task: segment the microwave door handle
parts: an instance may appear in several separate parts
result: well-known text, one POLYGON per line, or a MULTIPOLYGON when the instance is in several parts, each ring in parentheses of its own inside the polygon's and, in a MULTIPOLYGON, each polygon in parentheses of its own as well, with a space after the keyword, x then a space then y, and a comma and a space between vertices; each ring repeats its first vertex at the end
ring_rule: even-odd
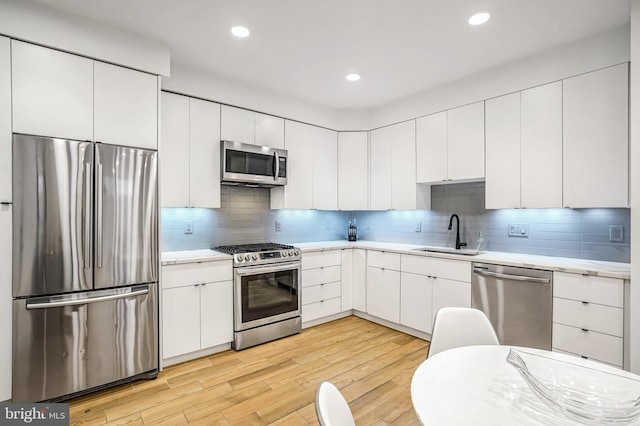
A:
POLYGON ((277 152, 275 152, 274 155, 274 181, 278 181, 279 171, 280 166, 279 165, 279 156, 277 152))

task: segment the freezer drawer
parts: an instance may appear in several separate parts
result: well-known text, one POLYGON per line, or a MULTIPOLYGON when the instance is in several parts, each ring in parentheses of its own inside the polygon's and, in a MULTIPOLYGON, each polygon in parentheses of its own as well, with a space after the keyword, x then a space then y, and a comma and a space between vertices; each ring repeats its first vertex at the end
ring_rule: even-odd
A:
POLYGON ((31 402, 56 399, 151 371, 158 371, 158 333, 157 284, 138 286, 63 295, 13 300, 13 402, 31 402))

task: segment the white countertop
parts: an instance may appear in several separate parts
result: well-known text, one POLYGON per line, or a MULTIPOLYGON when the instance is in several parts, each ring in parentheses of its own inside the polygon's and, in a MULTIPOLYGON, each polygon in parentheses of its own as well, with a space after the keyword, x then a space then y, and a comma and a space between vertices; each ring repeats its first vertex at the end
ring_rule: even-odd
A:
MULTIPOLYGON (((624 279, 630 279, 630 263, 624 263, 545 256, 499 252, 487 252, 473 256, 460 255, 452 253, 419 252, 413 249, 425 247, 425 245, 406 244, 366 241, 351 242, 342 240, 304 243, 294 243, 304 252, 308 252, 349 248, 356 248, 380 250, 423 256, 444 258, 475 262, 480 262, 573 273, 585 274, 624 279)), ((222 260, 231 260, 231 256, 212 250, 200 250, 162 252, 162 265, 222 260)))

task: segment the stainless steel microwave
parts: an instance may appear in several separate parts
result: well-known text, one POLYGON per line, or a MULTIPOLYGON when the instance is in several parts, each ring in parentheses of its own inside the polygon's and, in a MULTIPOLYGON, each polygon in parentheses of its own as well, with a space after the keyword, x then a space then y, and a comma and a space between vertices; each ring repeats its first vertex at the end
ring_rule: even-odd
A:
POLYGON ((223 140, 221 144, 221 184, 263 187, 285 186, 287 182, 287 150, 223 140))

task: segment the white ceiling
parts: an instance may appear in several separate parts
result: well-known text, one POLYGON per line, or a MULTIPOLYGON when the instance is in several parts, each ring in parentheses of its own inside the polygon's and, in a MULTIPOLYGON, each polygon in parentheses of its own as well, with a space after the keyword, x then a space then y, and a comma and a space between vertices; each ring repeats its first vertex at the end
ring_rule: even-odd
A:
POLYGON ((171 47, 172 63, 180 63, 320 105, 338 109, 369 109, 420 91, 443 84, 486 69, 628 23, 631 0, 207 0, 30 0, 50 7, 96 20, 166 43, 171 47), (478 10, 491 12, 491 21, 480 27, 468 26, 467 19, 478 10), (248 39, 237 39, 230 34, 230 27, 241 24, 252 30, 248 39), (345 75, 356 71, 363 76, 358 83, 346 82, 345 75))

